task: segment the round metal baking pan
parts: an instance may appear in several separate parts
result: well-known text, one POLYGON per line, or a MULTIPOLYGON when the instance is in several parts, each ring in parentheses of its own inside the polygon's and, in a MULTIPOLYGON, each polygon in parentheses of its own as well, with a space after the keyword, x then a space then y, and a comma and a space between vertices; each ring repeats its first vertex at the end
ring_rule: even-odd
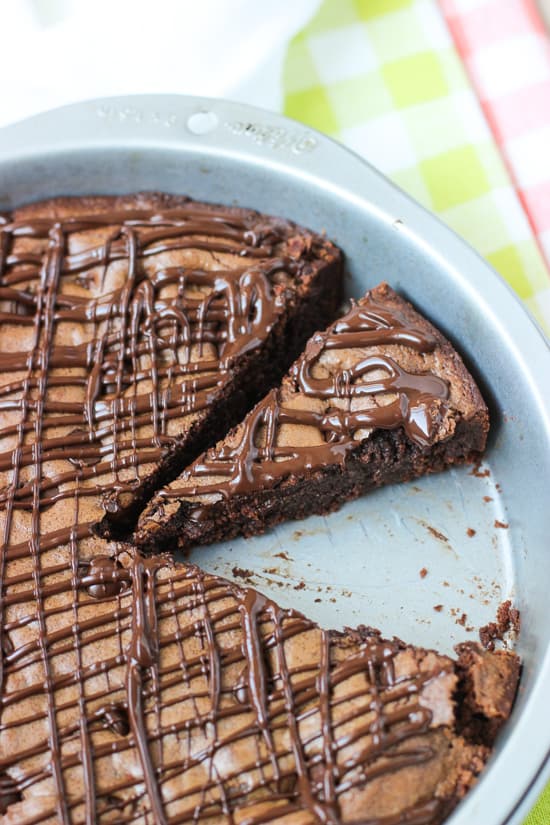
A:
POLYGON ((109 194, 155 189, 223 203, 235 203, 286 216, 317 230, 324 230, 347 253, 347 294, 357 296, 384 278, 413 302, 452 339, 480 383, 491 408, 493 425, 486 462, 477 473, 467 467, 414 483, 378 491, 330 516, 284 525, 262 537, 196 551, 192 558, 215 572, 246 577, 286 605, 294 605, 329 627, 367 623, 410 641, 449 650, 455 642, 475 638, 477 628, 493 618, 499 602, 510 596, 523 612, 518 649, 525 665, 517 705, 482 779, 449 819, 449 825, 506 825, 519 824, 550 774, 550 624, 547 593, 550 574, 548 484, 550 477, 550 349, 516 297, 493 270, 459 238, 357 156, 327 138, 277 114, 225 101, 173 96, 143 96, 86 102, 40 115, 0 131, 0 210, 56 195, 109 194))

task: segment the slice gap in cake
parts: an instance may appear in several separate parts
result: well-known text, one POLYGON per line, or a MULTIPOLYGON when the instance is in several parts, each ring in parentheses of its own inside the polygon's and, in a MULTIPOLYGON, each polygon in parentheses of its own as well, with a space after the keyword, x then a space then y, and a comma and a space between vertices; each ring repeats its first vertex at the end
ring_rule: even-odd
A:
POLYGON ((167 544, 176 544, 182 549, 244 535, 258 534, 280 522, 328 512, 375 487, 408 480, 478 457, 485 447, 489 423, 488 411, 475 382, 455 350, 442 334, 385 283, 371 290, 325 332, 314 335, 279 387, 269 392, 233 431, 155 495, 139 519, 135 539, 148 553, 167 544))

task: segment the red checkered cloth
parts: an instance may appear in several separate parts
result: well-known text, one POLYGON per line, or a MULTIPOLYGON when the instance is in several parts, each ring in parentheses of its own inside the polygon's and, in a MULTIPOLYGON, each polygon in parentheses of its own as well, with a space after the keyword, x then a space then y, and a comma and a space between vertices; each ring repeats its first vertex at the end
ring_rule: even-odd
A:
POLYGON ((495 137, 499 145, 546 261, 550 265, 550 41, 543 22, 532 0, 440 0, 440 5, 463 61, 468 71, 495 137))

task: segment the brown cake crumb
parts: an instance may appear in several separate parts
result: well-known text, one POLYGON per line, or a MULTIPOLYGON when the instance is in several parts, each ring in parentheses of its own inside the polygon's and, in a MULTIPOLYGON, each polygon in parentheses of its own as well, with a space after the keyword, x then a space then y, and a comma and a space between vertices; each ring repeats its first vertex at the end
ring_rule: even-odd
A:
POLYGON ((301 590, 305 589, 306 585, 304 581, 302 580, 296 585, 295 585, 293 589, 298 591, 301 590))
POLYGON ((423 579, 427 576, 428 572, 427 568, 425 567, 423 567, 419 572, 420 577, 423 579))
POLYGON ((460 617, 455 620, 457 625, 465 626, 467 621, 467 615, 466 613, 462 613, 460 617))
POLYGON ((498 625, 494 622, 491 622, 479 629, 479 636, 482 646, 489 651, 493 651, 495 648, 495 639, 499 639, 498 625))
POLYGON ((254 575, 254 571, 244 568, 242 568, 235 566, 232 569, 232 573, 234 577, 239 578, 248 579, 254 575))
POLYGON ((480 469, 481 465, 480 462, 475 462, 470 474, 478 478, 485 478, 490 476, 490 470, 487 468, 483 470, 480 469))
POLYGON ((427 529, 436 539, 437 539, 444 542, 448 542, 448 537, 444 534, 433 527, 429 525, 428 524, 427 529))
POLYGON ((469 537, 472 537, 476 535, 476 530, 470 527, 468 527, 466 532, 469 537))
POLYGON ((509 524, 501 521, 497 519, 495 519, 494 523, 494 527, 496 528, 507 529, 509 528, 509 524))
POLYGON ((495 650, 495 641, 502 641, 505 634, 511 632, 515 634, 519 634, 521 621, 520 612, 512 606, 511 600, 505 600, 498 608, 496 618, 496 622, 491 622, 480 628, 479 633, 480 640, 484 648, 491 651, 495 650))
POLYGON ((437 612, 441 612, 443 609, 443 605, 441 604, 437 604, 439 605, 436 605, 432 608, 437 612))
POLYGON ((490 496, 486 495, 484 496, 483 497, 483 501, 487 503, 493 501, 493 498, 490 496))
POLYGON ((517 634, 519 634, 521 622, 520 613, 518 609, 512 607, 511 600, 507 600, 501 604, 497 611, 497 620, 500 626, 504 626, 517 634))

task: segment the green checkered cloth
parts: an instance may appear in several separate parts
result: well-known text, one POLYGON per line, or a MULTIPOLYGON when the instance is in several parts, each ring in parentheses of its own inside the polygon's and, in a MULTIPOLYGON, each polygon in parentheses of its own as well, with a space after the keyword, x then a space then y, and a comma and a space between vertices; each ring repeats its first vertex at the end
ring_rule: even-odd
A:
POLYGON ((537 804, 525 821, 524 825, 550 825, 550 785, 548 785, 539 800, 537 804))
POLYGON ((285 113, 342 141, 361 154, 426 207, 435 212, 474 247, 501 273, 545 329, 550 332, 550 276, 515 190, 435 0, 324 0, 312 21, 290 42, 284 70, 285 113))
MULTIPOLYGON (((290 43, 284 69, 285 114, 335 137, 361 154, 417 200, 438 215, 477 249, 516 291, 545 330, 550 331, 550 283, 549 274, 511 180, 435 1, 429 0, 324 0, 314 18, 290 43)), ((526 821, 524 825, 550 825, 550 786, 526 821)))

